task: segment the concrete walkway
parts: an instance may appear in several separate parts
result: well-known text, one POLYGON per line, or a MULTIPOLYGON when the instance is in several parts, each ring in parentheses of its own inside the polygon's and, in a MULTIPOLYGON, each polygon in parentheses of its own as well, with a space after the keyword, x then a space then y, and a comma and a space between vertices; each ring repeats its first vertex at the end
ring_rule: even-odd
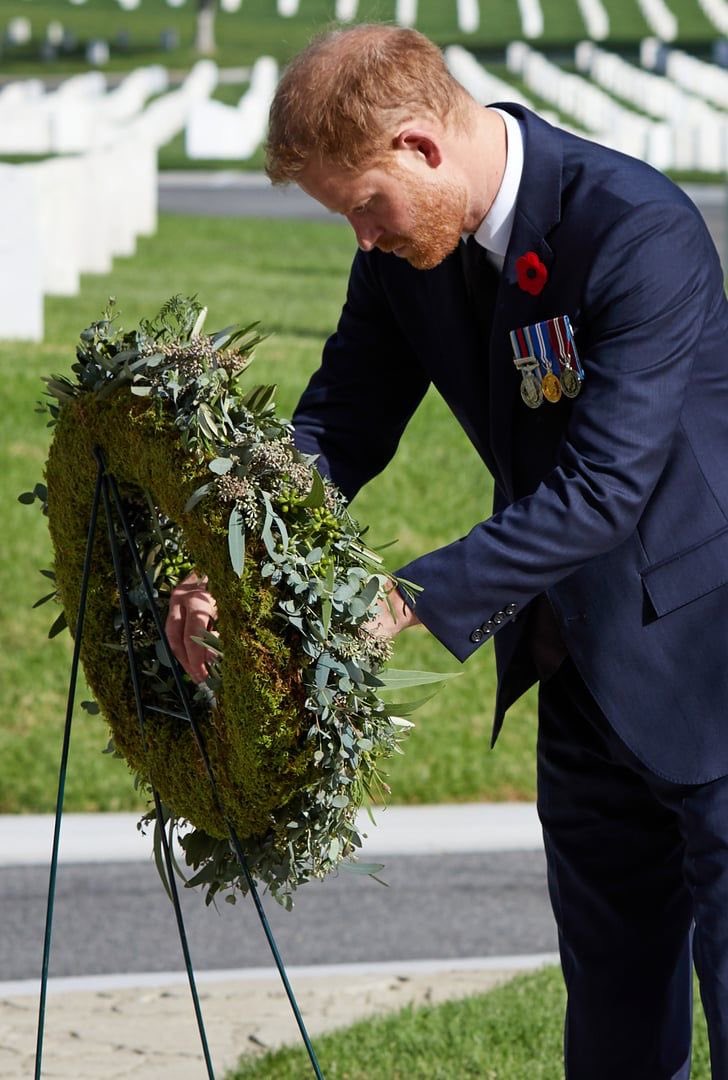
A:
MULTIPOLYGON (((42 1076, 56 1080, 204 1080, 206 1073, 188 985, 176 973, 127 979, 53 980, 48 988, 42 1076)), ((419 962, 289 969, 289 977, 314 1046, 317 1035, 356 1020, 398 1009, 408 1004, 434 1004, 490 990, 519 972, 557 961, 553 955, 433 963, 419 962)), ((279 978, 268 969, 197 974, 201 1005, 216 1076, 221 1080, 226 1070, 233 1067, 243 1053, 259 1054, 285 1043, 300 1044, 300 1035, 279 978)), ((38 1006, 37 984, 0 987, 0 1076, 5 1080, 26 1080, 33 1075, 38 1006)))
MULTIPOLYGON (((43 1077, 74 1080, 204 1080, 206 1073, 187 980, 182 972, 62 978, 49 981, 43 1055, 43 1077)), ((427 961, 412 961, 291 968, 288 974, 312 1039, 324 1031, 409 1004, 435 1003, 489 990, 518 972, 556 961, 554 954, 427 961)), ((424 854, 535 849, 542 843, 534 806, 523 804, 427 807, 393 807, 377 814, 377 827, 365 826, 369 836, 365 854, 424 854)), ((260 1054, 272 1047, 301 1040, 278 974, 271 968, 196 973, 215 1074, 220 1080, 242 1053, 260 1054)), ((149 840, 136 831, 137 815, 68 815, 62 821, 61 860, 67 863, 149 859, 149 840)), ((39 994, 38 980, 0 983, 0 1076, 5 1080, 24 1080, 33 1075, 39 994)), ((50 859, 53 819, 45 816, 0 817, 0 863, 9 866, 46 864, 50 859)))

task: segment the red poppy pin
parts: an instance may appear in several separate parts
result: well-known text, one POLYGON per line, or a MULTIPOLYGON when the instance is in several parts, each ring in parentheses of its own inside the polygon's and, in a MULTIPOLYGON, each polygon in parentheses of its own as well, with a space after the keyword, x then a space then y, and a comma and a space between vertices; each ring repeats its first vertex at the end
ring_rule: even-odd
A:
POLYGON ((518 286, 523 290, 535 296, 540 294, 548 279, 548 270, 535 251, 528 251, 518 258, 515 264, 518 286))

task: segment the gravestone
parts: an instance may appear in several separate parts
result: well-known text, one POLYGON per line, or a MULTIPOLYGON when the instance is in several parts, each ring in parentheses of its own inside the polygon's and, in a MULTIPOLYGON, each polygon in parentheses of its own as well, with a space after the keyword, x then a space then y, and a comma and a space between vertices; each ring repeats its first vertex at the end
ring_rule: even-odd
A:
POLYGON ((0 164, 0 338, 36 341, 43 340, 43 297, 41 285, 41 254, 34 193, 31 186, 23 175, 21 167, 0 164))

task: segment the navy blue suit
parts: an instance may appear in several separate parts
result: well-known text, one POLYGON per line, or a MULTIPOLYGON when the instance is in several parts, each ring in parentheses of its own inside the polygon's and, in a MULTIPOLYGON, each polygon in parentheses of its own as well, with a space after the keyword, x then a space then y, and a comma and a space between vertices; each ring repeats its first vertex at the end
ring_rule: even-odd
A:
POLYGON ((687 1075, 688 929, 695 916, 703 989, 711 1027, 714 1075, 728 1078, 728 863, 728 796, 722 795, 728 762, 728 310, 718 255, 696 208, 677 188, 651 168, 555 129, 519 106, 506 105, 522 124, 525 160, 514 225, 500 281, 485 294, 478 314, 469 302, 460 251, 426 273, 380 251, 356 254, 342 317, 294 417, 298 441, 350 497, 389 462, 405 426, 430 383, 435 384, 495 480, 494 514, 462 538, 403 567, 401 574, 424 587, 416 608, 421 621, 462 661, 493 636, 499 677, 494 738, 507 708, 536 678, 528 612, 544 598, 569 658, 541 688, 539 803, 545 830, 551 890, 570 995, 567 1073, 574 1077, 656 1080, 687 1075), (521 402, 508 331, 562 314, 570 316, 586 378, 580 396, 530 410, 521 402), (535 297, 518 286, 515 260, 532 250, 549 272, 544 289, 535 297), (696 914, 710 878, 726 891, 702 922, 696 914), (723 837, 710 842, 710 866, 693 864, 691 850, 706 849, 708 833, 723 837), (650 937, 646 927, 665 911, 666 925, 650 937))

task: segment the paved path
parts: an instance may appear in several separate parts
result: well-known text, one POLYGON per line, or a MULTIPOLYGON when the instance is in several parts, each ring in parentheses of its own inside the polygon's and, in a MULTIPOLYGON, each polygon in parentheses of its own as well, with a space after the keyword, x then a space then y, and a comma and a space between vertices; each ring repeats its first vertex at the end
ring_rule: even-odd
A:
MULTIPOLYGON (((555 960, 556 940, 546 896, 540 833, 533 805, 392 808, 379 815, 363 857, 383 860, 388 888, 360 876, 344 874, 302 888, 290 915, 268 900, 265 905, 311 1034, 412 1002, 436 1001, 484 990, 519 970, 555 960)), ((63 822, 44 1057, 47 1075, 68 1080, 132 1079, 191 1080, 205 1074, 171 908, 149 859, 149 840, 137 835, 135 815, 68 815, 63 822)), ((244 1051, 257 1052, 298 1035, 250 901, 209 911, 198 893, 182 893, 186 924, 216 1068, 225 1069, 244 1051)), ((52 822, 48 817, 0 818, 0 978, 0 1076, 5 1080, 32 1076, 39 975, 52 822)))

